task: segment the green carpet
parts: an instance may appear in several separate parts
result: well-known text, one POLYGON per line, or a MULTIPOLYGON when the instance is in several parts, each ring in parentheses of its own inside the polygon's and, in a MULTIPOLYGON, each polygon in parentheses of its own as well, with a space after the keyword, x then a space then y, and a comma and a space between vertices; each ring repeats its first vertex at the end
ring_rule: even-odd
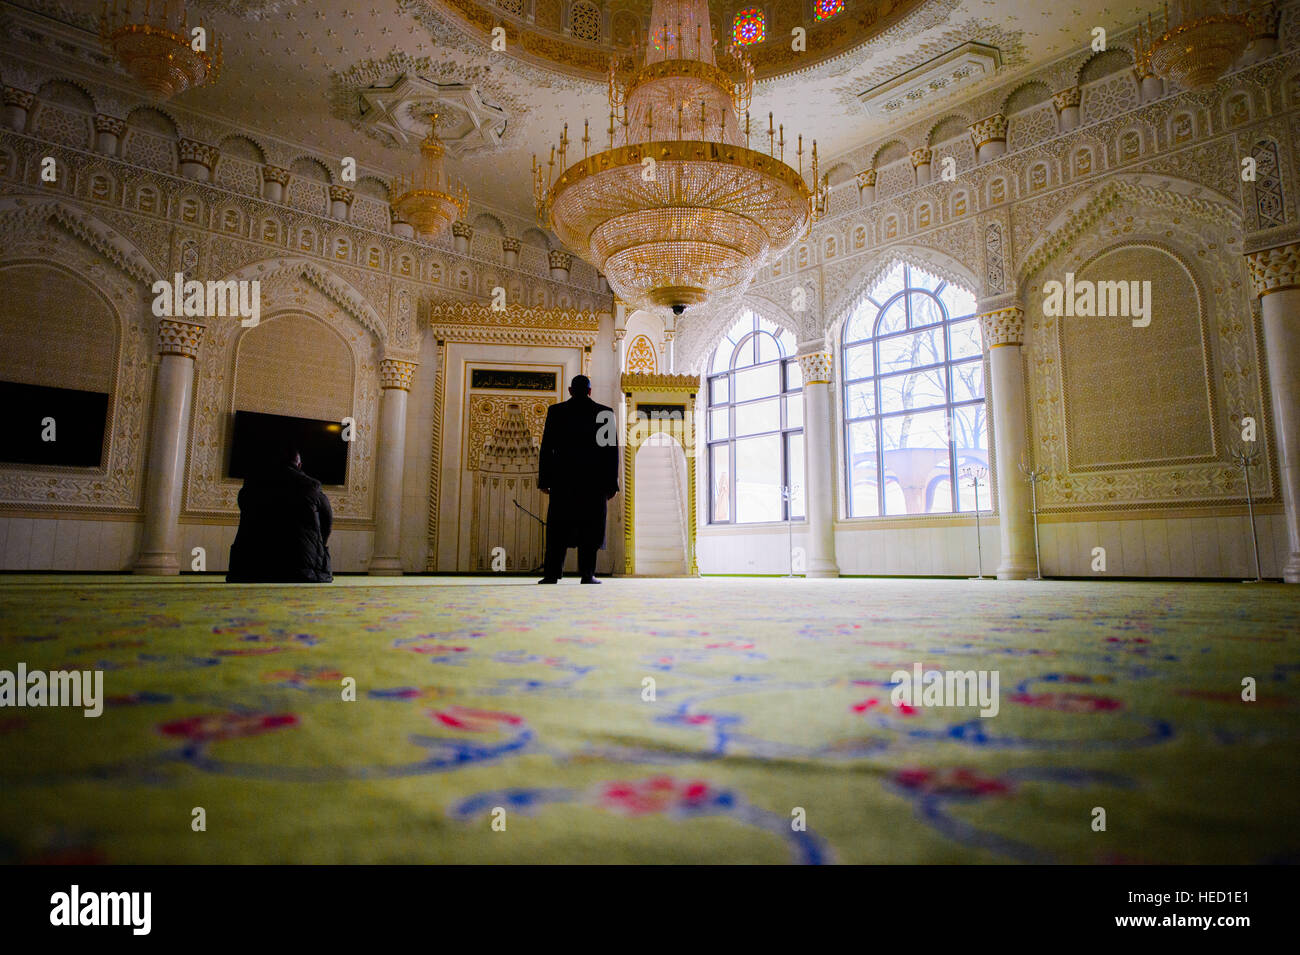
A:
POLYGON ((1247 863, 1300 861, 1300 588, 1278 585, 908 580, 609 580, 600 588, 481 578, 344 579, 331 586, 233 586, 194 578, 0 577, 0 670, 104 670, 105 709, 98 719, 71 708, 0 708, 0 861, 142 863, 257 862, 512 862, 1247 863), (999 713, 983 719, 976 708, 893 705, 891 675, 919 663, 928 669, 996 671, 999 713), (1256 701, 1241 700, 1246 677, 1256 681, 1256 701), (207 831, 194 831, 195 808, 203 809, 207 831), (344 701, 344 680, 355 680, 355 701, 344 701))

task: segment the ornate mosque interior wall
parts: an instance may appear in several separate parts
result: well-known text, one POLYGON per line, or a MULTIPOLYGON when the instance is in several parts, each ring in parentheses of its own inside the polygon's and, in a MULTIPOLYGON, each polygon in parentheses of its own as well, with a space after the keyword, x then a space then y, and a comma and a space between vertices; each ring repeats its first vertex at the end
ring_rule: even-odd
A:
MULTIPOLYGON (((834 361, 835 554, 841 574, 975 574, 978 562, 973 514, 849 518, 846 488, 842 330, 865 293, 897 262, 965 287, 984 310, 1015 307, 1024 318, 1020 346, 1025 387, 1026 464, 1049 472, 1037 489, 1043 574, 1093 576, 1095 547, 1106 549, 1106 574, 1145 577, 1254 577, 1255 570, 1243 477, 1232 458, 1246 417, 1264 434, 1262 461, 1251 474, 1262 574, 1281 577, 1288 550, 1259 299, 1252 287, 1246 251, 1297 240, 1297 146, 1300 142, 1300 4, 1284 8, 1279 53, 1230 73, 1209 90, 1142 89, 1125 36, 1106 55, 1073 54, 1008 87, 981 94, 834 159, 859 174, 833 189, 828 216, 759 276, 748 297, 750 307, 805 340, 824 342, 834 361), (1048 315, 1048 292, 1069 275, 1075 283, 1150 282, 1150 316, 1048 315), (976 163, 973 147, 976 119, 1008 110, 1007 153, 976 163), (928 182, 915 172, 915 149, 927 149, 934 174, 928 182), (1061 104, 1082 101, 1078 126, 1061 123, 1061 104), (939 175, 945 157, 953 157, 949 178, 939 175)), ((709 526, 700 532, 699 559, 702 573, 783 573, 789 565, 786 525, 709 526)), ((997 461, 990 421, 990 479, 982 522, 981 549, 986 575, 1001 561, 997 469, 1021 464, 997 461)), ((703 338, 678 341, 679 362, 703 371, 722 326, 703 338)), ((804 548, 806 524, 794 524, 794 547, 804 548)))

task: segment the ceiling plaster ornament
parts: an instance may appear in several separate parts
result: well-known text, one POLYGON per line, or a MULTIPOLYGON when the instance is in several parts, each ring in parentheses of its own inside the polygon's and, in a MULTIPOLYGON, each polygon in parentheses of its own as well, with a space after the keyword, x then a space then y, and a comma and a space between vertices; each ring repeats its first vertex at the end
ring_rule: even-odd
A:
POLYGON ((359 91, 360 109, 359 128, 388 145, 405 146, 423 139, 426 134, 428 116, 436 111, 439 116, 439 138, 448 151, 457 157, 502 147, 510 119, 505 109, 485 101, 478 87, 465 83, 440 84, 414 74, 405 74, 390 86, 365 88, 359 91))
POLYGON ((875 85, 859 94, 858 98, 864 111, 875 119, 894 119, 927 106, 938 97, 961 90, 995 74, 1001 65, 1001 54, 997 47, 969 41, 891 80, 875 85))

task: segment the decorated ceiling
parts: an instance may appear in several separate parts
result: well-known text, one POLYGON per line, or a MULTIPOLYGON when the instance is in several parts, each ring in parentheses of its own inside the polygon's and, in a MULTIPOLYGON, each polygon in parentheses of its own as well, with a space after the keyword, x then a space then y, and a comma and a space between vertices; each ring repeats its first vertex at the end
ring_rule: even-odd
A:
MULTIPOLYGON (((434 111, 449 152, 449 171, 465 181, 475 201, 513 216, 531 219, 530 158, 545 151, 567 121, 576 142, 584 119, 591 119, 593 149, 601 149, 608 112, 605 77, 611 52, 633 48, 648 35, 650 0, 190 0, 222 44, 225 69, 214 84, 185 92, 167 103, 168 109, 224 122, 291 143, 331 165, 350 155, 365 172, 388 179, 410 168, 434 111), (504 49, 493 49, 493 26, 504 28, 504 49)), ((1093 27, 1121 31, 1158 6, 1158 0, 1112 6, 1113 0, 1085 0, 1048 4, 1019 0, 768 0, 758 3, 710 1, 720 49, 739 39, 756 66, 755 117, 772 112, 789 135, 818 140, 825 163, 896 126, 938 113, 953 101, 1089 44, 1093 27), (930 84, 924 97, 910 79, 936 64, 967 78, 963 84, 930 84)), ((103 55, 96 27, 102 0, 3 0, 0 4, 0 34, 11 51, 94 82, 130 89, 132 80, 103 55)))

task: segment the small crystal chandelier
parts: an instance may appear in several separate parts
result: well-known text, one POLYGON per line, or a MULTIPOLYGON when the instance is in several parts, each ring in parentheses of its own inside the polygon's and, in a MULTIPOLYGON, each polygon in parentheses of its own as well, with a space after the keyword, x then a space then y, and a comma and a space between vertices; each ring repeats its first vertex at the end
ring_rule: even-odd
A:
POLYGON ((220 44, 214 41, 210 27, 200 22, 190 27, 184 0, 103 0, 100 22, 102 39, 123 66, 155 100, 164 100, 186 90, 210 83, 219 75, 222 61, 220 44))
POLYGON ((654 0, 649 44, 630 73, 621 75, 617 59, 610 67, 608 149, 591 154, 589 126, 584 123, 583 157, 569 166, 567 125, 546 163, 533 160, 533 185, 539 220, 605 275, 617 298, 634 307, 684 311, 686 307, 740 296, 762 266, 788 248, 826 207, 826 187, 818 178, 816 143, 812 148, 812 188, 804 181, 802 135, 798 140, 799 170, 784 163, 785 135, 768 114, 768 152, 750 148, 752 130, 748 111, 754 82, 753 66, 735 45, 729 49, 739 81, 717 64, 706 0, 654 0))
POLYGON ((1235 9, 1238 5, 1232 0, 1174 0, 1172 8, 1166 3, 1164 9, 1164 32, 1157 37, 1149 15, 1145 31, 1140 26, 1136 46, 1139 65, 1187 90, 1212 84, 1227 72, 1252 40, 1253 31, 1246 12, 1235 9))
POLYGON ((410 175, 401 175, 393 183, 392 192, 396 197, 391 206, 396 217, 409 223, 420 236, 427 239, 435 237, 468 212, 468 191, 462 182, 453 183, 444 168, 445 146, 437 136, 438 113, 430 115, 430 132, 420 145, 421 158, 416 170, 410 175))

